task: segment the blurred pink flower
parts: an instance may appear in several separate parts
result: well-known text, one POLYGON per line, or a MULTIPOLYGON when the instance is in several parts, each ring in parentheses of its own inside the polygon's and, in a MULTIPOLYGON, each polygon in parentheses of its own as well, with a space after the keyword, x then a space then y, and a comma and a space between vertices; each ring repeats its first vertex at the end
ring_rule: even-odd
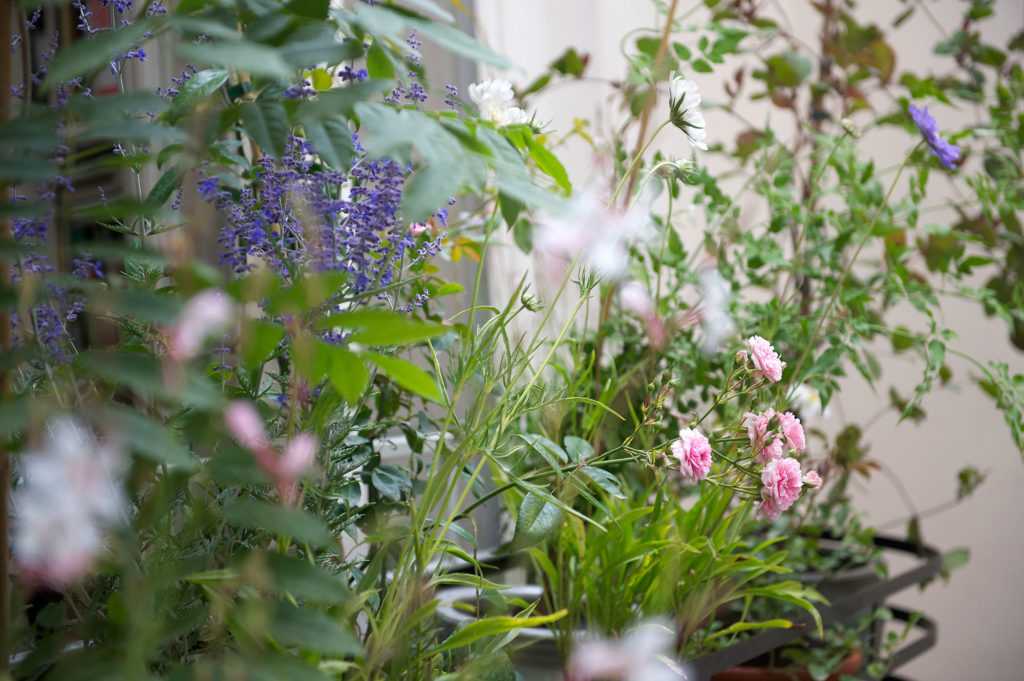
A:
POLYGON ((696 429, 684 428, 679 431, 679 439, 673 442, 670 447, 673 454, 680 462, 680 470, 684 478, 694 482, 704 479, 710 471, 712 461, 711 456, 711 449, 708 439, 696 429))
POLYGON ((754 366, 754 374, 761 376, 772 382, 777 382, 781 380, 783 370, 785 366, 771 344, 761 336, 752 336, 745 341, 747 351, 743 355, 750 358, 754 366))
POLYGON ((762 472, 762 512, 772 511, 777 516, 779 512, 785 511, 799 498, 803 481, 799 462, 795 458, 788 457, 768 462, 762 472))
POLYGON ((271 446, 264 427, 264 423, 257 410, 250 402, 242 400, 236 400, 231 402, 225 410, 224 417, 226 425, 231 434, 241 445, 254 452, 266 450, 271 446))
POLYGON ((816 489, 822 487, 823 481, 817 471, 811 470, 804 474, 803 479, 804 484, 816 489))
POLYGON ((246 401, 236 400, 229 405, 225 412, 225 421, 229 430, 240 444, 250 450, 260 467, 273 481, 283 502, 288 505, 295 505, 299 499, 298 482, 314 463, 319 444, 315 436, 308 433, 300 433, 289 441, 281 455, 276 454, 269 440, 258 412, 252 404, 246 401))
POLYGON ((424 234, 430 230, 430 226, 426 224, 422 223, 414 223, 416 222, 410 224, 409 229, 410 233, 414 236, 418 236, 424 234))
POLYGON ((224 331, 230 323, 234 312, 234 303, 224 292, 216 289, 206 289, 193 297, 186 303, 176 323, 170 330, 168 341, 168 356, 177 363, 191 360, 202 350, 203 344, 208 338, 224 331))
POLYGON ((623 212, 611 209, 594 194, 583 193, 576 196, 562 215, 545 217, 537 227, 534 238, 534 250, 547 277, 553 281, 561 280, 565 273, 565 268, 574 262, 591 269, 606 281, 621 280, 628 272, 630 245, 645 239, 651 234, 647 212, 635 207, 623 212))
POLYGON ((799 418, 790 412, 783 412, 779 418, 782 432, 791 449, 797 452, 803 452, 806 448, 806 442, 805 433, 799 418))
POLYGON ((644 323, 650 345, 654 348, 662 349, 667 341, 667 329, 656 311, 654 302, 643 285, 636 281, 630 281, 623 284, 619 290, 619 300, 624 310, 639 317, 644 323))
POLYGON ((122 477, 125 464, 124 454, 114 441, 99 442, 89 427, 72 417, 62 416, 48 422, 43 445, 39 450, 25 453, 21 459, 23 483, 12 492, 13 521, 12 544, 13 555, 23 578, 58 589, 71 585, 87 574, 104 548, 104 535, 109 528, 125 520, 127 504, 122 488, 122 477))
POLYGON ((582 641, 576 645, 566 669, 566 681, 677 681, 688 677, 669 657, 675 638, 675 632, 667 623, 656 620, 635 626, 620 640, 595 639, 582 641))

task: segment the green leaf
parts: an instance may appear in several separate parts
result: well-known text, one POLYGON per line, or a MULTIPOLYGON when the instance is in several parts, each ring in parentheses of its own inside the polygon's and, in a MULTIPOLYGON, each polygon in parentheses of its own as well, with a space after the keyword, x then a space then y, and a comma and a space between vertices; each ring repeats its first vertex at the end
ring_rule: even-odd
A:
POLYGON ((367 368, 359 356, 341 347, 331 346, 329 353, 328 376, 331 384, 350 406, 357 404, 369 384, 370 374, 367 368))
POLYGON ((708 635, 704 640, 709 641, 721 637, 752 630, 775 628, 778 629, 787 629, 792 627, 792 622, 784 619, 771 619, 762 621, 749 621, 737 622, 725 628, 708 635))
POLYGON ((341 575, 331 574, 305 560, 293 558, 276 553, 268 553, 264 556, 276 588, 297 598, 318 603, 334 605, 346 602, 351 595, 344 583, 341 575))
POLYGON ((519 508, 514 539, 514 543, 517 547, 524 548, 538 544, 556 531, 561 524, 563 517, 562 511, 558 507, 530 491, 524 498, 519 508))
POLYGON ((282 157, 289 132, 289 127, 287 115, 283 106, 279 101, 260 98, 259 102, 240 104, 239 112, 247 134, 267 153, 278 158, 282 157))
POLYGON ((529 617, 520 617, 500 616, 484 618, 470 623, 456 631, 439 646, 432 651, 435 654, 469 645, 481 639, 495 636, 519 629, 539 627, 558 621, 567 615, 568 611, 564 609, 548 615, 529 617))
POLYGON ((558 186, 567 195, 571 194, 572 188, 566 170, 558 158, 549 150, 535 139, 534 135, 529 135, 527 139, 531 158, 537 163, 539 169, 553 179, 558 186))
POLYGON ((279 49, 283 59, 291 66, 297 68, 306 68, 322 63, 333 65, 344 61, 355 60, 363 55, 363 45, 355 40, 339 40, 336 35, 336 30, 333 26, 323 23, 316 23, 302 26, 288 37, 288 41, 279 49))
POLYGON ((271 619, 270 632, 273 638, 281 645, 292 646, 328 655, 344 657, 359 655, 362 651, 361 645, 348 628, 321 612, 308 608, 300 608, 287 603, 279 603, 271 619))
POLYGON ((583 466, 582 470, 591 480, 612 497, 622 499, 626 498, 622 491, 617 478, 611 473, 603 469, 591 466, 583 466))
POLYGON ((164 22, 154 17, 147 17, 125 26, 96 33, 92 37, 80 39, 58 52, 48 67, 46 78, 42 86, 44 91, 50 91, 56 86, 73 78, 99 69, 109 64, 118 56, 137 46, 144 40, 147 33, 155 32, 164 22))
POLYGON ((402 198, 401 209, 403 217, 412 222, 424 222, 445 205, 449 197, 456 194, 464 180, 465 164, 452 157, 444 156, 432 160, 416 172, 407 184, 402 198))
POLYGON ((183 173, 176 167, 172 167, 165 171, 153 186, 145 200, 145 205, 149 211, 156 211, 164 206, 168 200, 180 186, 183 173))
POLYGON ((196 43, 187 42, 179 44, 177 50, 179 56, 186 61, 246 71, 253 75, 263 76, 285 82, 295 80, 295 72, 287 63, 278 50, 261 44, 242 40, 196 43))
POLYGON ((406 470, 395 465, 386 464, 375 467, 370 477, 374 487, 387 498, 396 502, 401 500, 403 492, 410 490, 412 486, 412 482, 406 470))
POLYGON ((408 345, 441 335, 451 330, 449 326, 432 322, 425 322, 400 313, 381 309, 362 309, 333 315, 318 322, 318 329, 329 329, 337 327, 355 330, 349 342, 371 345, 408 345))
POLYGON ((395 68, 386 50, 381 46, 380 42, 375 41, 370 47, 367 53, 366 60, 367 70, 370 78, 375 79, 394 79, 396 74, 395 68))
POLYGON ((130 352, 91 350, 79 354, 75 360, 76 365, 83 370, 108 382, 130 388, 144 397, 188 404, 201 409, 212 409, 220 406, 223 402, 222 392, 204 375, 184 368, 176 383, 168 383, 162 363, 153 356, 130 352))
POLYGON ((329 0, 290 0, 285 6, 284 10, 290 14, 314 20, 321 20, 326 19, 329 7, 329 0))
POLYGON ((968 548, 964 547, 960 547, 944 553, 942 557, 941 573, 944 578, 948 579, 952 572, 967 565, 970 559, 970 552, 968 548))
POLYGON ((332 168, 338 170, 348 170, 355 155, 355 151, 352 141, 351 131, 346 120, 340 116, 332 118, 320 119, 312 117, 306 118, 301 121, 306 137, 324 162, 332 168))
POLYGON ((259 366, 276 348, 285 335, 284 326, 263 320, 251 319, 246 321, 241 338, 241 356, 242 366, 250 369, 259 366))
POLYGON ((380 370, 400 386, 426 399, 441 403, 443 397, 434 378, 428 373, 410 362, 396 357, 382 355, 375 353, 363 353, 364 357, 378 366, 380 370))
POLYGON ((542 435, 529 433, 517 435, 523 440, 549 464, 556 472, 560 470, 561 464, 569 462, 569 456, 559 445, 542 435))
POLYGON ((97 410, 100 423, 111 425, 128 446, 141 455, 157 463, 184 470, 194 470, 198 462, 176 434, 164 425, 148 418, 137 411, 118 405, 110 404, 97 410))
POLYGON ((227 69, 205 69, 195 73, 182 85, 167 111, 164 115, 169 123, 175 123, 192 111, 198 103, 212 95, 226 83, 229 75, 227 69))
POLYGON ((581 438, 570 435, 564 437, 563 440, 565 446, 565 450, 572 461, 578 463, 587 460, 593 456, 593 449, 589 442, 581 438))
POLYGON ((307 543, 319 547, 329 547, 335 543, 335 539, 328 528, 320 519, 301 509, 289 508, 279 505, 247 498, 240 498, 226 503, 223 510, 224 518, 229 524, 243 528, 264 531, 271 534, 287 536, 297 541, 307 543))

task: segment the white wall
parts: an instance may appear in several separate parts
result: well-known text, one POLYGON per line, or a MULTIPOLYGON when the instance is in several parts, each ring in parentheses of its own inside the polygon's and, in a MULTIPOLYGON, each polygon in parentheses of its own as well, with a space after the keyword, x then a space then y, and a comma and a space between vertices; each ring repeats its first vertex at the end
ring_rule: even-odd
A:
MULTIPOLYGON (((928 398, 924 405, 930 418, 922 425, 898 424, 893 413, 877 421, 868 432, 872 455, 884 461, 904 484, 915 506, 922 510, 946 501, 954 495, 956 470, 972 463, 988 473, 989 479, 975 497, 951 511, 927 519, 922 523, 926 540, 942 548, 969 546, 973 560, 947 584, 935 583, 922 593, 905 591, 895 602, 924 610, 939 622, 939 647, 900 671, 910 677, 940 681, 978 678, 990 681, 1015 681, 1024 678, 1024 591, 1018 577, 1024 560, 1023 512, 1018 497, 1024 486, 1024 463, 1016 452, 1001 416, 970 380, 973 373, 966 361, 950 358, 956 385, 928 398)), ((505 76, 523 85, 570 44, 591 57, 587 81, 562 84, 532 101, 539 118, 558 132, 570 129, 573 117, 599 118, 606 134, 623 116, 603 79, 619 79, 626 72, 618 41, 628 29, 655 26, 652 5, 645 0, 476 0, 479 36, 522 68, 505 76)), ((836 430, 847 420, 864 423, 886 402, 888 385, 896 385, 904 395, 912 392, 921 368, 879 346, 878 353, 887 377, 876 395, 859 377, 847 380, 827 428, 836 430)), ((943 305, 944 322, 959 332, 954 348, 978 357, 1008 362, 1012 370, 1024 371, 1024 355, 1011 349, 1002 323, 986 319, 974 304, 951 300, 943 305)), ((942 25, 947 32, 956 28, 965 3, 953 0, 925 1, 936 21, 919 11, 896 35, 897 69, 944 69, 931 52, 942 25)), ((880 524, 907 516, 908 511, 895 487, 885 476, 877 475, 856 489, 856 496, 872 521, 880 524)), ((996 0, 996 20, 985 23, 991 42, 1001 45, 1024 26, 1024 4, 1018 0, 996 0)), ((890 133, 866 137, 863 148, 883 167, 898 163, 910 146, 907 136, 890 133)), ((815 13, 802 2, 787 0, 773 5, 786 8, 790 29, 813 43, 815 13)), ((493 295, 500 300, 504 284, 528 264, 510 247, 493 263, 504 268, 492 279, 493 295)), ((572 143, 564 152, 575 184, 583 184, 593 168, 591 155, 582 143, 572 143)), ((732 141, 740 127, 723 113, 708 114, 709 141, 732 141)), ((859 3, 858 15, 885 24, 905 5, 878 1, 859 3)), ((945 125, 973 120, 971 109, 931 108, 945 125)), ((721 99, 720 75, 694 76, 709 100, 721 99)), ((742 111, 750 119, 762 123, 767 115, 784 127, 783 115, 764 106, 742 111)), ((949 186, 939 178, 929 192, 936 205, 954 196, 949 186)), ((664 137, 662 149, 684 156, 689 153, 681 139, 664 137)), ((906 323, 921 329, 921 321, 906 313, 906 323)), ((694 237, 700 230, 681 225, 684 235, 694 237)), ((676 224, 686 222, 687 214, 679 213, 676 224)), ((938 222, 941 212, 929 216, 938 222)))

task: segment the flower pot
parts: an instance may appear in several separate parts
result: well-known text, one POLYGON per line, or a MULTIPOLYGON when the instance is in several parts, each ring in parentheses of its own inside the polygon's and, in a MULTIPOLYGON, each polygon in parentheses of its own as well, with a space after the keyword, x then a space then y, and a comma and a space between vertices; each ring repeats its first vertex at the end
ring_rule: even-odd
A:
MULTIPOLYGON (((514 651, 510 651, 512 662, 524 681, 563 681, 563 661, 556 644, 554 633, 545 628, 524 628, 518 630, 514 651)), ((474 615, 455 607, 457 603, 472 604, 476 602, 478 591, 470 586, 441 590, 437 595, 439 603, 436 614, 446 628, 453 630, 476 619, 474 615)), ((504 592, 507 596, 520 598, 530 601, 535 601, 543 595, 542 587, 535 585, 509 586, 504 592)))
MULTIPOLYGON (((747 664, 734 667, 712 675, 712 681, 813 681, 809 672, 804 668, 782 668, 747 664)), ((855 674, 861 667, 863 663, 863 656, 860 650, 855 650, 843 660, 826 681, 838 681, 842 676, 855 674)))

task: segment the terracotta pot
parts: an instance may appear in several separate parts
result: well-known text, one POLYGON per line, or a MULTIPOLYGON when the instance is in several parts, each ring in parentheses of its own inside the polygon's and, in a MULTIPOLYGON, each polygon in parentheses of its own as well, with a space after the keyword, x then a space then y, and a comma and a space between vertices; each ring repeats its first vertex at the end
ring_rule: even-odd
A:
MULTIPOLYGON (((738 666, 712 675, 712 681, 813 681, 808 671, 801 668, 778 668, 748 665, 738 666)), ((863 663, 863 656, 860 650, 855 650, 845 658, 836 670, 828 677, 828 681, 837 681, 844 675, 851 675, 859 671, 863 663)))

